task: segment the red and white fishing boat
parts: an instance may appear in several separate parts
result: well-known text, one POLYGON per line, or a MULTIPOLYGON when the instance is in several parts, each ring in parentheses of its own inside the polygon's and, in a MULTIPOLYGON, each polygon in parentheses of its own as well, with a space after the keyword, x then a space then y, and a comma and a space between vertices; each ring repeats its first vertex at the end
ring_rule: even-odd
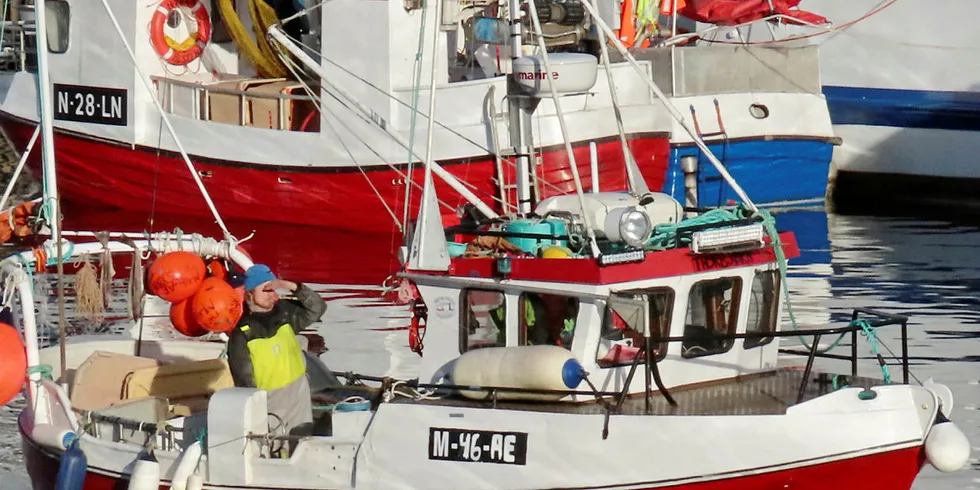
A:
MULTIPOLYGON (((193 179, 180 160, 185 152, 225 217, 372 231, 397 231, 418 203, 423 142, 411 141, 412 128, 425 123, 430 78, 440 99, 435 160, 456 183, 436 182, 447 221, 465 201, 460 186, 485 201, 497 213, 515 208, 516 158, 529 155, 538 200, 573 190, 556 114, 547 103, 529 114, 521 136, 510 120, 518 101, 505 99, 511 66, 506 2, 452 1, 439 19, 423 15, 422 2, 307 1, 308 10, 283 26, 286 33, 270 40, 276 18, 264 0, 164 0, 136 5, 122 0, 109 0, 113 17, 102 8, 74 8, 67 0, 50 0, 49 82, 55 88, 55 155, 64 181, 60 191, 67 200, 147 212, 201 214, 193 179), (433 31, 441 48, 434 64, 428 56, 433 31), (301 21, 309 30, 304 36, 290 29, 301 21), (153 104, 160 103, 170 120, 163 120, 153 104)), ((568 134, 589 190, 596 173, 607 191, 626 190, 628 179, 643 180, 647 188, 682 198, 685 173, 695 172, 701 184, 700 203, 716 205, 735 198, 690 138, 669 116, 643 81, 654 77, 744 185, 764 205, 823 204, 833 146, 837 144, 821 89, 815 49, 707 49, 688 47, 645 50, 639 73, 623 61, 583 67, 599 80, 587 90, 564 94, 568 134), (631 178, 623 165, 623 146, 630 151, 637 170, 631 178)), ((548 52, 601 52, 589 18, 579 0, 538 2, 548 52)), ((36 78, 28 63, 24 70, 0 78, 7 92, 0 107, 0 127, 17 151, 26 151, 38 122, 36 78)), ((645 12, 633 12, 632 3, 604 0, 599 3, 604 19, 621 25, 623 38, 645 12)), ((554 65, 561 79, 580 76, 579 68, 558 62, 554 65)), ((526 82, 541 76, 540 66, 517 71, 526 82)), ((527 35, 521 52, 530 55, 536 37, 527 35)))
MULTIPOLYGON (((396 231, 410 209, 417 209, 424 141, 411 141, 412 128, 425 125, 430 78, 434 77, 439 100, 435 158, 456 185, 437 182, 447 220, 464 201, 457 187, 464 187, 498 212, 516 207, 513 141, 509 135, 506 76, 511 70, 508 45, 485 45, 475 52, 473 19, 457 34, 452 12, 441 18, 422 15, 421 3, 326 2, 301 21, 314 23, 316 50, 302 50, 307 59, 276 56, 285 43, 300 50, 301 39, 267 39, 268 24, 259 26, 258 46, 247 31, 256 20, 244 12, 270 10, 263 0, 173 0, 135 5, 129 1, 109 0, 112 16, 101 5, 83 9, 64 0, 47 1, 50 44, 47 72, 54 91, 54 147, 65 199, 148 212, 154 209, 177 214, 201 214, 194 180, 181 160, 186 152, 223 216, 366 231, 396 231), (441 55, 432 62, 432 32, 437 32, 441 55), (410 206, 405 206, 408 177, 414 182, 410 206), (169 117, 163 120, 155 105, 160 104, 169 117)), ((590 143, 603 166, 597 169, 607 190, 627 190, 622 147, 627 145, 649 189, 661 189, 668 166, 670 122, 641 78, 652 76, 649 64, 643 76, 623 62, 610 66, 610 78, 594 61, 583 68, 599 81, 587 91, 565 95, 567 129, 584 175, 590 175, 590 143), (622 129, 618 125, 609 84, 614 84, 622 129)), ((571 191, 568 164, 555 113, 546 105, 529 115, 520 150, 534 160, 540 197, 571 191)), ((6 95, 0 107, 0 127, 19 152, 27 149, 38 124, 38 74, 26 70, 5 75, 6 95)), ((547 32, 568 31, 568 35, 547 38, 548 49, 580 46, 586 33, 581 8, 564 13, 558 8, 542 21, 547 32)), ((556 70, 578 78, 583 67, 562 66, 556 59, 556 70)), ((521 74, 531 81, 542 71, 530 65, 521 74)), ((35 154, 30 161, 39 170, 41 161, 35 154)))
MULTIPOLYGON (((325 382, 326 369, 313 357, 307 365, 319 406, 313 435, 283 436, 268 422, 265 391, 233 386, 220 342, 82 338, 47 347, 39 344, 30 267, 50 271, 51 246, 2 261, 0 271, 26 345, 27 405, 19 419, 26 463, 35 489, 163 488, 306 489, 602 488, 607 489, 852 488, 889 490, 909 488, 926 461, 942 471, 954 471, 968 462, 971 446, 963 433, 945 417, 954 404, 950 391, 938 383, 909 384, 903 317, 857 310, 851 324, 814 330, 781 329, 779 320, 786 303, 784 262, 798 253, 792 233, 777 233, 770 217, 747 200, 736 209, 693 210, 662 193, 583 192, 579 173, 573 171, 576 192, 538 201, 532 210, 496 218, 477 217, 447 230, 441 221, 429 152, 418 224, 405 250, 402 277, 418 290, 409 342, 421 356, 419 377, 409 380, 381 378, 369 385, 348 373, 349 385, 325 382), (883 380, 857 375, 859 333, 877 354, 876 328, 903 325, 902 383, 893 382, 881 354, 883 380), (844 376, 814 371, 821 336, 851 335, 851 370, 844 376), (813 337, 813 346, 800 357, 780 359, 779 338, 813 337), (287 455, 275 450, 289 440, 297 444, 287 455), (44 379, 47 365, 59 379, 44 379)), ((116 242, 110 235, 100 243, 68 243, 68 256, 122 254, 136 266, 178 251, 247 268, 252 263, 232 239, 159 235, 116 242)), ((127 303, 140 304, 143 273, 130 273, 127 303)), ((529 193, 530 178, 519 183, 521 195, 529 193)), ((717 170, 740 191, 718 163, 717 170)))

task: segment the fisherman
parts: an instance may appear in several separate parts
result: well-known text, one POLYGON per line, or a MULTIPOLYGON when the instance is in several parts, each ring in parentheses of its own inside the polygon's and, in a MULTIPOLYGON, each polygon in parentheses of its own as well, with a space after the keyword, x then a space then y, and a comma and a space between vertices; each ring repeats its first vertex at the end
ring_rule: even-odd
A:
MULTIPOLYGON (((275 424, 281 424, 283 432, 292 435, 308 435, 313 427, 311 393, 306 371, 305 357, 297 337, 299 332, 319 320, 326 310, 326 303, 319 295, 303 284, 277 279, 267 265, 255 264, 245 272, 245 313, 229 336, 228 361, 235 386, 256 388, 268 391, 268 412, 278 419, 275 424), (296 299, 281 299, 276 289, 284 289, 292 292, 296 299)), ((296 444, 289 444, 291 453, 296 444)))
POLYGON ((556 345, 570 350, 576 325, 576 316, 578 312, 578 300, 573 297, 566 297, 559 295, 525 293, 522 307, 526 329, 526 345, 556 345))

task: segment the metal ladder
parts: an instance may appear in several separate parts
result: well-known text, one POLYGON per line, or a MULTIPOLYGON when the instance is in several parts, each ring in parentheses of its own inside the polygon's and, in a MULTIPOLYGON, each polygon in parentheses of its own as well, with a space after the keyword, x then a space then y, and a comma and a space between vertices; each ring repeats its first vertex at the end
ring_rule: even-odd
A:
MULTIPOLYGON (((722 140, 725 150, 719 158, 720 163, 727 168, 725 163, 729 141, 729 136, 724 124, 718 99, 714 98, 713 100, 718 128, 718 131, 707 133, 702 133, 695 109, 693 104, 690 105, 690 110, 695 130, 699 137, 708 144, 705 138, 720 136, 722 140)), ((698 177, 699 182, 703 182, 723 180, 721 176, 714 177, 702 180, 700 174, 698 177)), ((720 188, 719 193, 719 206, 724 187, 724 183, 720 188)), ((699 162, 700 160, 700 151, 699 153, 699 162)))
MULTIPOLYGON (((499 196, 504 213, 517 212, 517 195, 516 168, 506 168, 503 159, 515 156, 514 149, 506 144, 501 145, 500 134, 509 134, 510 127, 509 120, 509 112, 503 108, 498 112, 495 107, 494 98, 495 86, 490 86, 486 98, 486 120, 490 130, 492 150, 494 155, 496 168, 496 181, 498 185, 499 196)), ((532 141, 531 168, 532 186, 535 196, 541 196, 538 172, 541 157, 536 152, 532 141)))

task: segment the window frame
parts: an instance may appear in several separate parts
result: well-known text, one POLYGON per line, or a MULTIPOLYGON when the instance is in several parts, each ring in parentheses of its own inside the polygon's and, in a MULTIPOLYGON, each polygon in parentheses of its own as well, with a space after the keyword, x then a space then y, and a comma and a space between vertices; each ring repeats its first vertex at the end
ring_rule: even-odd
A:
MULTIPOLYGON (((746 333, 750 333, 750 327, 753 327, 753 323, 757 324, 767 316, 759 315, 756 322, 750 322, 753 305, 755 297, 753 289, 756 284, 760 282, 760 277, 764 275, 769 275, 773 276, 773 283, 771 303, 768 308, 769 325, 765 328, 751 331, 752 332, 773 333, 777 330, 779 321, 779 295, 782 287, 781 276, 778 270, 768 269, 770 270, 756 270, 753 276, 752 283, 753 287, 749 289, 748 311, 746 325, 746 333)), ((743 339, 743 349, 746 350, 762 347, 769 344, 774 340, 774 336, 751 338, 747 337, 743 339)), ((764 311, 765 304, 764 300, 765 291, 762 291, 763 297, 763 302, 759 309, 760 312, 764 311)))
MULTIPOLYGON (((578 317, 581 310, 581 302, 580 298, 576 296, 557 293, 541 293, 525 291, 518 294, 518 345, 522 346, 531 345, 558 345, 554 343, 534 344, 528 344, 528 331, 526 321, 526 299, 528 295, 535 295, 542 299, 542 297, 559 298, 563 299, 563 306, 569 300, 575 300, 575 311, 574 318, 576 322, 576 331, 578 324, 578 317)), ((566 349, 571 349, 571 344, 560 346, 566 349)), ((552 312, 545 310, 545 319, 549 318, 547 314, 552 312)), ((564 316, 563 314, 562 326, 564 329, 564 316)), ((574 343, 574 330, 573 332, 572 343, 574 343)))
POLYGON ((469 351, 482 348, 507 346, 507 326, 508 322, 507 301, 508 296, 504 291, 495 289, 487 288, 474 287, 462 289, 460 293, 460 300, 459 317, 458 321, 459 329, 459 353, 463 354, 469 351), (470 292, 496 293, 502 296, 504 312, 503 328, 498 327, 498 335, 502 335, 504 341, 489 345, 478 346, 471 349, 469 339, 470 335, 468 327, 471 310, 471 306, 468 300, 468 296, 470 292))
POLYGON ((46 0, 45 4, 47 24, 45 32, 47 44, 48 52, 54 54, 64 54, 71 48, 71 4, 66 0, 46 0), (55 50, 55 44, 52 40, 52 35, 59 35, 64 40, 62 49, 60 44, 55 50), (58 32, 63 26, 64 32, 58 32), (64 18, 64 22, 60 21, 64 18), (59 11, 59 8, 64 10, 59 11))
MULTIPOLYGON (((692 299, 695 289, 705 284, 716 283, 727 280, 733 282, 731 290, 731 303, 728 314, 726 335, 734 335, 737 331, 743 281, 742 276, 724 276, 715 278, 699 280, 692 285, 688 294, 682 335, 685 339, 681 341, 681 356, 685 359, 690 359, 724 354, 730 352, 735 345, 735 338, 720 339, 723 343, 724 347, 691 354, 688 350, 691 347, 698 346, 698 344, 690 345, 686 336, 689 325, 687 319, 693 305, 692 299)), ((689 342, 697 342, 695 339, 689 342)))
MULTIPOLYGON (((670 341, 669 341, 677 295, 673 287, 666 286, 657 286, 655 287, 635 290, 619 291, 613 294, 630 295, 645 295, 649 298, 657 293, 666 293, 666 310, 663 316, 665 320, 664 325, 659 325, 659 335, 655 336, 651 331, 651 340, 653 344, 653 362, 659 362, 666 358, 669 349, 670 341)), ((596 365, 601 369, 617 368, 632 365, 633 359, 617 363, 602 363, 599 354, 599 350, 609 335, 614 332, 614 327, 607 327, 613 320, 612 316, 615 312, 612 306, 608 302, 604 310, 599 335, 599 341, 596 346, 595 359, 596 365)), ((627 326, 622 331, 628 330, 634 332, 635 336, 633 340, 634 346, 639 342, 642 346, 643 335, 627 326)), ((657 305, 650 300, 650 313, 651 323, 656 317, 653 310, 657 305)), ((642 356, 638 352, 637 357, 642 356)))

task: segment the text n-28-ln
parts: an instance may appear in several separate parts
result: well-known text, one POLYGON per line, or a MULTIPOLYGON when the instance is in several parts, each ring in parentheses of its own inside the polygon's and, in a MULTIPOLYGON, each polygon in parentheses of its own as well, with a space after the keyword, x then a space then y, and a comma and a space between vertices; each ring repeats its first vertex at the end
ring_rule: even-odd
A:
POLYGON ((110 125, 126 126, 128 122, 128 92, 124 89, 120 89, 62 84, 54 84, 54 119, 60 120, 110 125))
POLYGON ((527 433, 519 432, 505 432, 470 430, 451 428, 429 428, 429 460, 436 460, 504 464, 525 465, 527 457, 527 433))

